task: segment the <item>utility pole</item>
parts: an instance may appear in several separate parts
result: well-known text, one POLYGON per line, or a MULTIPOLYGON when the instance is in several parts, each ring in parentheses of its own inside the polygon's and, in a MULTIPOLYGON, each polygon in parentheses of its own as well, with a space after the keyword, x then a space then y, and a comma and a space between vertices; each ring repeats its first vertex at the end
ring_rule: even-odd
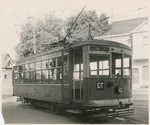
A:
POLYGON ((111 39, 112 41, 112 37, 113 29, 112 30, 113 26, 112 27, 113 23, 113 8, 112 6, 111 15, 111 39))
POLYGON ((36 53, 36 37, 35 24, 34 18, 30 17, 29 18, 31 19, 33 28, 32 27, 33 37, 33 41, 34 53, 36 53))

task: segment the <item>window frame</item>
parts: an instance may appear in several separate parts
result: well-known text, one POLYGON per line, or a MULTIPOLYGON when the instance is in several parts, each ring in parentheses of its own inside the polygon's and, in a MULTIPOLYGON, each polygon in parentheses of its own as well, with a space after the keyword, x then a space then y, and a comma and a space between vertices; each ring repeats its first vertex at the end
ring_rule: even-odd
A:
POLYGON ((82 51, 77 51, 79 52, 73 52, 73 80, 78 81, 83 80, 83 66, 80 65, 83 65, 83 58, 82 51), (78 60, 79 58, 78 62, 79 61, 77 64, 79 65, 79 70, 75 71, 74 68, 74 67, 76 63, 75 61, 77 61, 76 57, 77 58, 76 56, 75 58, 75 54, 78 54, 76 55, 80 54, 78 60), (74 76, 75 73, 78 73, 79 74, 79 78, 77 80, 74 76))
POLYGON ((123 54, 123 76, 124 78, 128 77, 126 78, 132 77, 132 73, 131 75, 132 72, 131 69, 132 71, 131 66, 132 61, 131 63, 132 60, 131 55, 125 54, 123 54), (129 62, 129 67, 125 67, 125 65, 124 61, 126 55, 128 59, 129 58, 128 64, 129 62), (129 75, 125 75, 125 71, 124 73, 125 69, 128 69, 129 71, 129 75))
POLYGON ((92 56, 97 56, 99 59, 101 56, 101 60, 97 60, 95 61, 97 65, 97 69, 91 70, 91 67, 89 71, 90 73, 90 77, 99 77, 104 78, 102 77, 106 78, 104 77, 110 77, 110 71, 111 67, 110 69, 110 63, 111 55, 109 54, 89 54, 89 67, 90 65, 90 61, 91 63, 90 58, 92 56), (100 61, 102 61, 103 64, 103 61, 108 61, 108 69, 104 69, 102 66, 102 69, 100 69, 100 63, 99 65, 100 61), (100 71, 102 71, 102 73, 103 74, 103 71, 107 70, 108 70, 109 74, 108 75, 104 75, 100 75, 100 71), (91 71, 95 71, 98 73, 96 75, 92 75, 91 72, 91 71), (107 58, 109 60, 106 60, 106 56, 107 58))
MULTIPOLYGON (((20 65, 19 65, 13 68, 17 69, 15 71, 14 73, 13 71, 13 75, 16 75, 17 73, 17 80, 15 80, 16 85, 17 84, 20 84, 20 80, 19 77, 20 73, 23 77, 23 84, 43 84, 60 83, 60 80, 61 82, 63 76, 62 75, 62 67, 64 68, 63 70, 68 72, 69 67, 69 63, 68 54, 63 56, 65 56, 65 58, 66 66, 62 61, 62 55, 55 57, 50 58, 43 60, 39 60, 35 62, 30 62, 23 64, 21 64, 22 68, 23 66, 23 71, 21 68, 21 72, 19 72, 19 67, 20 65), (50 70, 54 70, 54 72, 53 77, 52 75, 51 73, 50 75, 50 70), (40 73, 39 76, 40 74, 39 78, 41 79, 37 79, 38 77, 37 78, 37 73, 40 73), (44 78, 45 75, 43 74, 46 74, 46 76, 47 79, 44 78), (50 66, 50 62, 52 62, 52 66, 50 66), (43 65, 47 65, 48 66, 43 66, 43 65), (54 79, 52 81, 51 77, 52 78, 54 79), (59 60, 59 65, 58 63, 59 60), (62 66, 63 65, 65 66, 62 66), (46 70, 46 73, 45 72, 46 70)), ((14 77, 13 78, 14 80, 14 77)))

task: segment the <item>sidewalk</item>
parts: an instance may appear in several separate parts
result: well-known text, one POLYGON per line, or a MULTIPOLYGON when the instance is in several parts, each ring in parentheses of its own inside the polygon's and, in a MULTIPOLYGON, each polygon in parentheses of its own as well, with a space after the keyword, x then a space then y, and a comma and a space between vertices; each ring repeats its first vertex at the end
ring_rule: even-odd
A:
POLYGON ((149 92, 149 88, 140 88, 132 90, 132 93, 135 94, 148 94, 149 92))
POLYGON ((133 100, 149 100, 149 88, 142 88, 138 89, 133 90, 132 94, 133 92, 132 98, 133 96, 133 100))

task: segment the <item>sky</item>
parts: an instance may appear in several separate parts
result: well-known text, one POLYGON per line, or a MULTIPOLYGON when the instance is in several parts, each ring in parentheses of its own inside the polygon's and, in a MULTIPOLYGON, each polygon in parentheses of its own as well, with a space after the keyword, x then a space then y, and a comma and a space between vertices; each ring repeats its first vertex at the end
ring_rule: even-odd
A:
POLYGON ((73 15, 77 14, 81 11, 84 6, 86 6, 85 10, 95 10, 99 16, 102 13, 106 13, 108 17, 112 17, 114 18, 110 18, 110 22, 132 18, 141 17, 147 16, 149 2, 150 0, 0 0, 0 55, 3 53, 9 53, 12 58, 15 59, 15 55, 16 55, 14 48, 19 42, 19 34, 21 27, 21 25, 27 23, 29 20, 30 22, 29 17, 33 17, 39 19, 50 13, 52 13, 56 16, 65 20, 70 16, 73 15))

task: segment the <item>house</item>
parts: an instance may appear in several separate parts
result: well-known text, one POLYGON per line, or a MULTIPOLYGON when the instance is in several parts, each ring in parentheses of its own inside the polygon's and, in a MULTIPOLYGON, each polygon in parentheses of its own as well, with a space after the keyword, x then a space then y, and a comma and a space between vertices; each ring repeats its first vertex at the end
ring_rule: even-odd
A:
POLYGON ((2 95, 12 95, 12 90, 13 92, 12 85, 12 75, 13 61, 10 56, 9 54, 2 54, 2 61, 1 72, 1 76, 2 90, 2 95))
POLYGON ((149 63, 150 58, 149 53, 149 49, 148 49, 150 45, 149 41, 148 28, 148 17, 143 17, 141 18, 136 18, 127 20, 117 21, 112 23, 110 30, 106 32, 106 33, 99 37, 95 37, 95 39, 102 39, 116 41, 127 45, 132 49, 133 55, 132 72, 133 84, 133 88, 142 87, 146 87, 148 86, 150 82, 149 75, 149 63))

